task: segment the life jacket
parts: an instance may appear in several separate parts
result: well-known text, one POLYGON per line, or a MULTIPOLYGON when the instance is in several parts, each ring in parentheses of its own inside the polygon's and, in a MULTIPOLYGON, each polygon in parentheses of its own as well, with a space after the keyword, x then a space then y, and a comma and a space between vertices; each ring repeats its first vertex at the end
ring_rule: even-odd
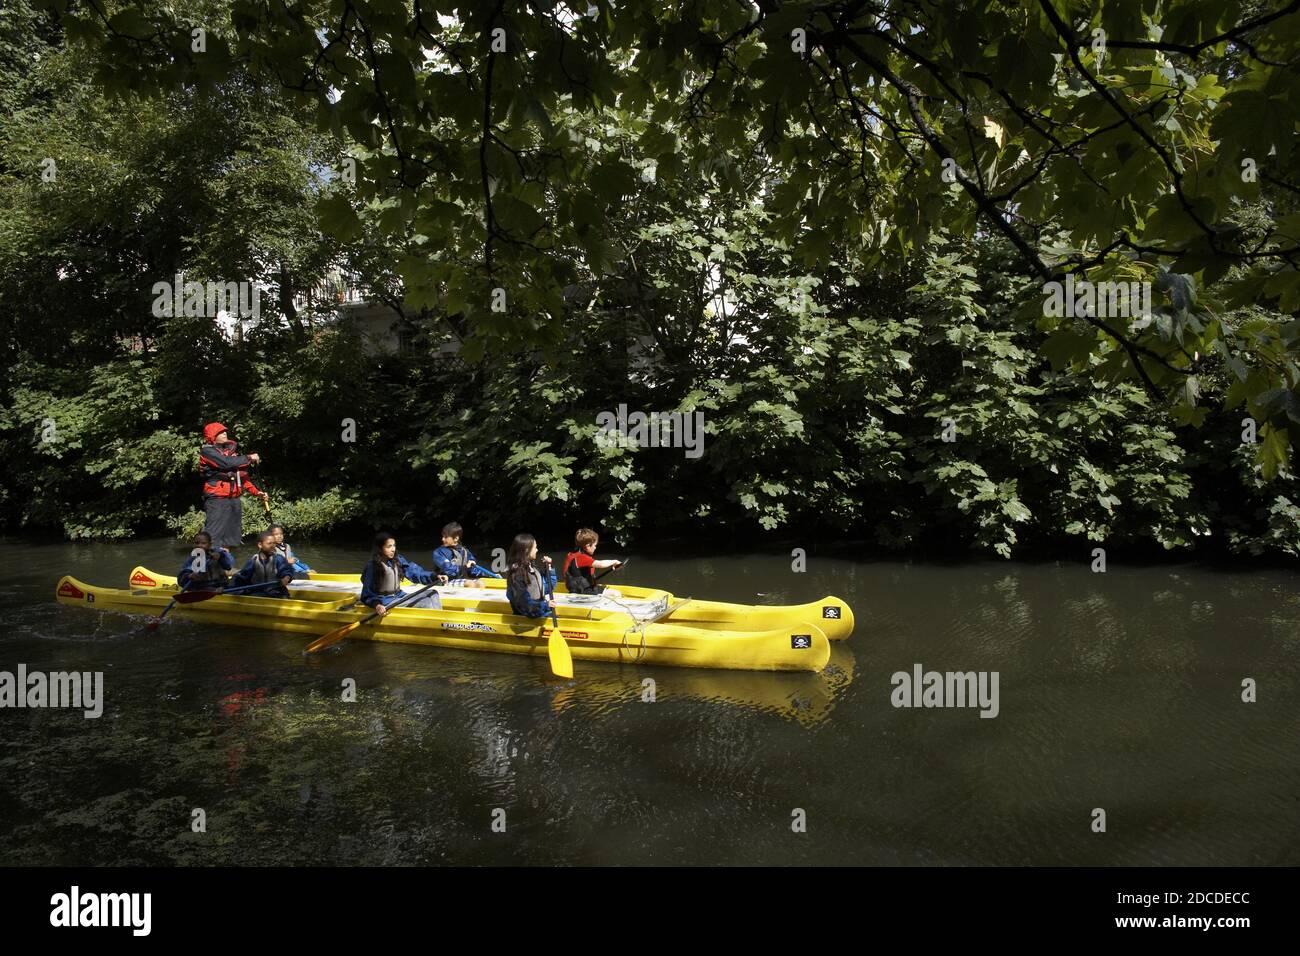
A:
POLYGON ((232 469, 223 467, 221 463, 204 453, 209 447, 229 456, 237 455, 237 443, 228 441, 224 446, 206 445, 199 450, 199 470, 204 482, 203 493, 205 497, 228 498, 238 498, 243 495, 248 470, 247 465, 232 469))
POLYGON ((279 581, 279 576, 276 572, 276 566, 275 555, 266 556, 259 553, 252 558, 251 584, 259 584, 279 581))
POLYGON ((274 546, 277 553, 287 561, 294 557, 291 546, 286 542, 274 546))
POLYGON ((195 560, 193 555, 187 565, 190 569, 187 587, 201 587, 224 584, 226 580, 225 575, 220 566, 221 553, 207 549, 205 553, 205 568, 202 572, 194 569, 195 560))
MULTIPOLYGON (((526 572, 526 590, 529 597, 535 601, 545 598, 545 588, 541 572, 530 564, 523 567, 526 572)), ((518 569, 511 569, 511 580, 518 583, 518 569)))
POLYGON ((584 553, 580 551, 572 551, 567 554, 563 568, 563 575, 567 590, 571 593, 588 594, 601 593, 606 587, 594 581, 594 565, 580 566, 577 562, 578 557, 584 553))
POLYGON ((402 575, 400 569, 395 559, 391 562, 384 560, 375 559, 374 562, 378 570, 374 583, 374 591, 380 595, 387 596, 399 593, 402 575))
POLYGON ((468 550, 462 546, 454 546, 451 549, 456 558, 457 572, 458 576, 465 576, 468 572, 467 564, 468 560, 468 550))

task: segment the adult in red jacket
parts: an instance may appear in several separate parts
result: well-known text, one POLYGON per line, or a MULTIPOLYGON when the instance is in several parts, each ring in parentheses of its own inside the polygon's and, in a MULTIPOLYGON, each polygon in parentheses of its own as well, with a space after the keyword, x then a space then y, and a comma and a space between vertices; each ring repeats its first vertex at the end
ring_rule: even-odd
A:
POLYGON ((199 466, 203 481, 204 504, 206 519, 205 529, 211 536, 214 548, 236 548, 242 543, 242 495, 249 494, 266 499, 266 494, 256 487, 248 477, 248 465, 261 462, 258 454, 243 455, 237 453, 236 443, 229 440, 226 427, 218 422, 205 425, 203 432, 206 442, 199 451, 199 466))

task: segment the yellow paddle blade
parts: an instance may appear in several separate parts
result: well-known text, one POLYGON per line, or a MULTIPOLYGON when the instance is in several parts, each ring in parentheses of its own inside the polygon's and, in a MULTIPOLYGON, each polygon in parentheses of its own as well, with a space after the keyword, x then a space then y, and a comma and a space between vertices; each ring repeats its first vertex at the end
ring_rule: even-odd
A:
POLYGON ((344 626, 334 630, 317 639, 307 646, 306 653, 314 653, 341 641, 352 631, 363 623, 359 621, 344 626))
POLYGON ((548 645, 548 652, 551 669, 556 676, 567 679, 573 678, 574 674, 572 657, 569 647, 558 630, 552 630, 549 636, 548 645))

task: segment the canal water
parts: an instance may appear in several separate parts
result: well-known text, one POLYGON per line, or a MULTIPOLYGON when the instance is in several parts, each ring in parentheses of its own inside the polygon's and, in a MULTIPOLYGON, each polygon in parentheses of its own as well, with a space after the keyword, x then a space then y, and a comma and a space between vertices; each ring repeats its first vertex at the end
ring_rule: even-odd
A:
MULTIPOLYGON (((0 709, 0 865, 552 864, 1300 865, 1300 606, 1295 575, 1285 570, 1116 565, 1092 574, 1088 554, 1073 562, 937 565, 810 558, 804 573, 792 573, 789 556, 753 554, 667 561, 634 554, 625 581, 712 600, 767 604, 803 603, 833 593, 853 606, 858 627, 819 675, 722 672, 576 662, 576 680, 557 681, 541 659, 360 642, 305 659, 300 635, 228 628, 172 617, 153 633, 136 617, 57 605, 53 590, 63 573, 97 585, 123 587, 136 564, 174 574, 185 553, 174 541, 39 545, 0 540, 0 671, 103 671, 105 704, 98 720, 73 710, 0 709), (979 707, 895 707, 917 669, 997 674, 997 716, 981 717, 979 707), (355 703, 342 699, 349 678, 357 687, 355 703)), ((318 569, 359 571, 362 551, 303 545, 300 550, 318 569)), ((427 565, 431 543, 401 542, 407 556, 427 565)))

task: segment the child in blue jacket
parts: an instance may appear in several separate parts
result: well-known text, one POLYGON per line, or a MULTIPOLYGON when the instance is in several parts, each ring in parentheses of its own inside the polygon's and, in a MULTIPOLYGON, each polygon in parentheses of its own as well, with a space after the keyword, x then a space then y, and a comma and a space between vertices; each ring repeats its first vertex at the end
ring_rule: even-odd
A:
MULTIPOLYGON (((398 553, 395 538, 387 533, 379 533, 374 539, 371 558, 361 573, 362 590, 359 603, 371 608, 382 617, 388 610, 388 606, 402 599, 401 583, 403 579, 422 585, 447 582, 446 576, 441 574, 436 575, 409 561, 398 553)), ((414 603, 402 605, 406 607, 441 609, 441 601, 436 591, 430 591, 414 603)))
POLYGON ((188 557, 177 576, 177 582, 182 590, 216 588, 224 587, 234 568, 234 559, 230 552, 224 548, 213 550, 211 535, 204 531, 200 531, 195 535, 194 544, 196 550, 201 549, 204 553, 202 561, 193 553, 188 557))
POLYGON ((275 536, 272 531, 263 531, 258 537, 258 550, 232 579, 232 584, 237 587, 263 585, 243 592, 246 596, 285 598, 289 597, 288 585, 292 579, 292 569, 288 562, 276 551, 275 536))
POLYGON ((556 575, 549 556, 542 556, 542 571, 532 564, 537 557, 537 541, 531 534, 519 534, 514 539, 508 552, 507 595, 513 613, 530 618, 540 618, 549 617, 556 603, 547 596, 553 592, 556 581, 556 575))
POLYGON ((301 558, 297 556, 292 548, 285 539, 285 526, 277 521, 267 527, 275 536, 276 550, 287 562, 291 567, 294 579, 307 578, 313 569, 301 558))
POLYGON ((498 574, 478 564, 473 553, 459 544, 464 530, 459 523, 454 521, 447 524, 442 530, 442 546, 433 551, 433 561, 438 570, 453 581, 460 579, 471 581, 480 578, 500 578, 498 574))

